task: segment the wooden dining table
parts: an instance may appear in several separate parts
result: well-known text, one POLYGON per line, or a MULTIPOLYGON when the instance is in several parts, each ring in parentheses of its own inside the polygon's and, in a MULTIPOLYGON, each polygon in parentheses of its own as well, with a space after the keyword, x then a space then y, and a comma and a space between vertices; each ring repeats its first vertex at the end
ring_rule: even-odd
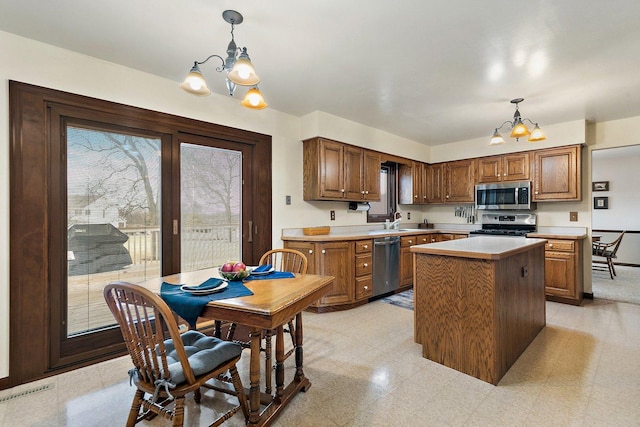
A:
MULTIPOLYGON (((249 416, 248 425, 257 426, 268 426, 299 391, 306 391, 312 384, 303 371, 303 337, 302 312, 330 291, 335 277, 308 274, 304 275, 296 274, 294 278, 264 279, 247 281, 243 284, 252 291, 253 295, 235 298, 222 299, 209 302, 200 314, 202 318, 245 325, 250 329, 249 416), (261 390, 260 347, 263 330, 276 330, 276 343, 275 392, 265 397, 261 390), (295 318, 295 373, 291 381, 285 387, 284 368, 284 326, 291 318, 295 318), (261 402, 264 406, 261 411, 261 402)), ((146 281, 140 285, 159 293, 162 282, 178 285, 182 284, 197 285, 212 277, 219 277, 217 269, 206 269, 197 271, 175 274, 146 281)))

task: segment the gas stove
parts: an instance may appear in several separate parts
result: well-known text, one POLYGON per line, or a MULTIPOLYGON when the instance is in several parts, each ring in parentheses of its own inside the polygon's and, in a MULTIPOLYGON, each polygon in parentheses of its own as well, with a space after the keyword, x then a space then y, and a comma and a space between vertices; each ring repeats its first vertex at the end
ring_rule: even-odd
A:
POLYGON ((536 214, 482 214, 482 229, 469 232, 470 236, 475 236, 486 235, 512 237, 525 237, 529 233, 536 232, 536 214))

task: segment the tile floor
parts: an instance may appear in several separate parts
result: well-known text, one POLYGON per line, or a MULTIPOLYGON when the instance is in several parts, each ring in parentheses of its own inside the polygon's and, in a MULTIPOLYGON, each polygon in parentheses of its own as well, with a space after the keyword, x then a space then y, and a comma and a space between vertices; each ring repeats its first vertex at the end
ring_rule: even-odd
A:
MULTIPOLYGON (((420 346, 413 342, 413 311, 378 301, 349 311, 320 314, 305 313, 305 372, 314 384, 308 392, 299 394, 276 421, 275 426, 623 426, 640 425, 640 305, 601 301, 587 301, 580 307, 547 302, 547 325, 498 385, 493 386, 422 358, 420 346)), ((129 387, 126 373, 130 365, 127 357, 114 360, 0 392, 0 426, 123 426, 134 390, 129 387), (2 398, 41 385, 50 385, 51 389, 1 402, 2 398)), ((186 425, 206 425, 212 414, 211 391, 207 391, 200 407, 192 403, 187 406, 186 425)), ((239 413, 225 425, 245 425, 239 413)), ((139 425, 168 425, 163 419, 156 419, 139 425)), ((248 372, 246 353, 240 365, 241 375, 248 372)))

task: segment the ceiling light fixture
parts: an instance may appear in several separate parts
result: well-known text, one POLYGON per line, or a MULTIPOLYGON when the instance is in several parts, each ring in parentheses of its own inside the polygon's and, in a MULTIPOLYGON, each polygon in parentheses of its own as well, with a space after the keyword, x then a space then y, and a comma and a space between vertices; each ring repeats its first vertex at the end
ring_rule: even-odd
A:
POLYGON ((518 108, 518 104, 524 101, 524 98, 517 98, 510 101, 512 103, 516 105, 513 120, 514 121, 506 121, 496 128, 488 145, 497 145, 505 143, 504 138, 499 134, 499 130, 506 125, 509 124, 511 129, 510 138, 516 138, 517 142, 521 137, 529 136, 528 141, 533 142, 544 141, 546 137, 538 125, 527 118, 522 119, 518 108), (527 121, 535 127, 530 131, 522 121, 527 121))
POLYGON ((231 40, 228 45, 227 50, 227 58, 223 59, 221 56, 213 54, 208 57, 203 61, 195 61, 189 73, 180 87, 190 93, 201 96, 207 96, 212 92, 207 86, 199 66, 206 63, 210 59, 215 57, 221 60, 221 66, 215 68, 217 72, 226 72, 226 85, 230 96, 234 95, 237 85, 246 86, 253 86, 251 87, 240 104, 251 109, 263 109, 268 106, 257 86, 260 80, 250 60, 246 47, 238 48, 234 39, 234 26, 243 23, 243 17, 240 13, 233 10, 225 10, 222 15, 223 19, 231 25, 231 40))

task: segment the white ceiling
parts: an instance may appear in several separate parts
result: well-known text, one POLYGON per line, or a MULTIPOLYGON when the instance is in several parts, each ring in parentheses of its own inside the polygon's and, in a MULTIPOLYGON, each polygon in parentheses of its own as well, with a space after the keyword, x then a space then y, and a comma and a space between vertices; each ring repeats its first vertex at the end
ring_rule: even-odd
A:
MULTIPOLYGON (((260 88, 271 108, 300 117, 318 110, 378 128, 429 145, 490 136, 494 128, 513 115, 512 97, 526 98, 519 108, 523 116, 545 125, 582 119, 598 122, 640 115, 640 0, 587 1, 577 0, 515 2, 511 0, 405 0, 401 1, 343 0, 118 0, 98 1, 76 0, 0 0, 0 29, 171 79, 180 83, 195 60, 200 61, 214 53, 223 56, 230 38, 230 26, 220 16, 225 9, 235 9, 244 15, 244 22, 234 28, 237 45, 245 46, 261 79, 260 88)), ((210 62, 201 67, 211 89, 224 95, 224 79, 210 62)))

